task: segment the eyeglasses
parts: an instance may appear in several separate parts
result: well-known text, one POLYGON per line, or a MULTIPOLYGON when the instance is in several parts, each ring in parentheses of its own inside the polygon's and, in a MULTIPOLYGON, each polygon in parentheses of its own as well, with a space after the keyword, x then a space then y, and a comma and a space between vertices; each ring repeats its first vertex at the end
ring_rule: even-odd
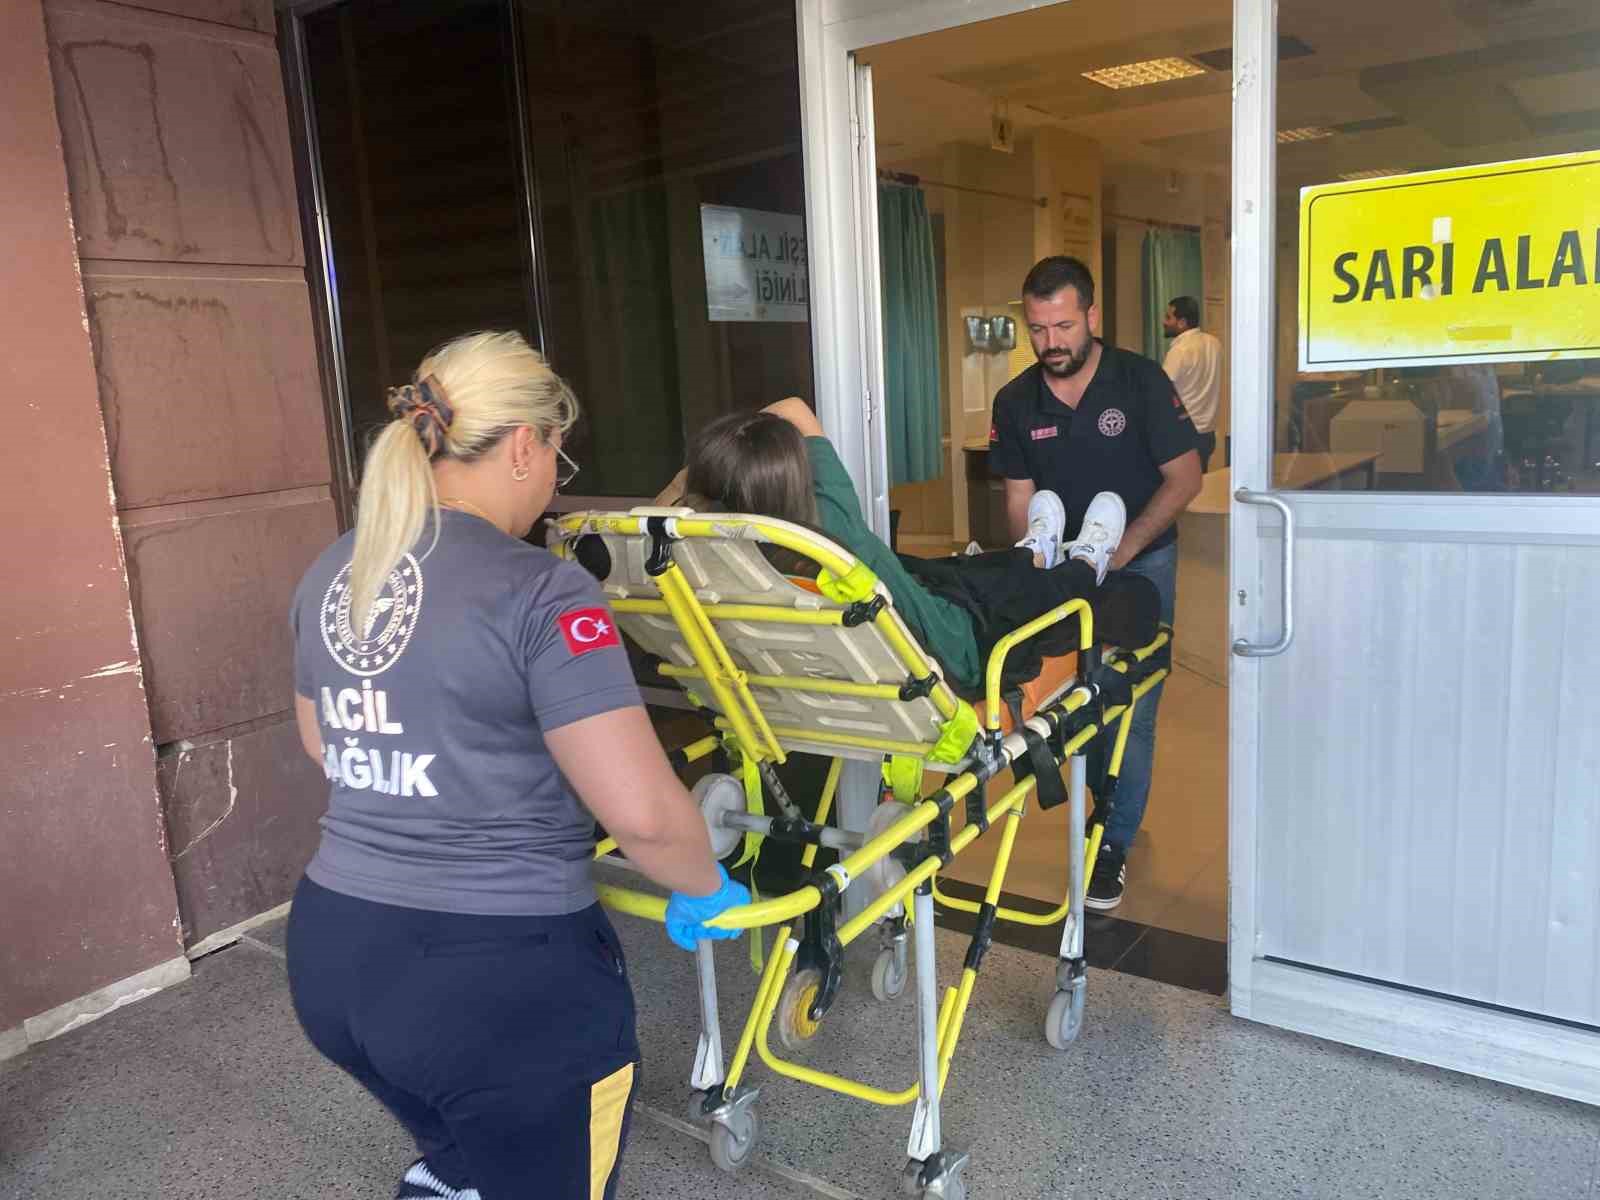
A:
POLYGON ((563 488, 570 484, 580 470, 580 466, 559 447, 555 447, 555 452, 559 460, 556 476, 556 485, 558 489, 563 488))

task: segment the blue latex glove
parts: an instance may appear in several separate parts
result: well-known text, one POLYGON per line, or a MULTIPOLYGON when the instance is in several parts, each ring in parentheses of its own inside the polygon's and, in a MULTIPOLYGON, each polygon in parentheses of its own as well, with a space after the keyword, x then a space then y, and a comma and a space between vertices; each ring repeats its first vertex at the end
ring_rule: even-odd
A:
POLYGON ((667 906, 665 922, 669 937, 684 950, 693 950, 698 939, 735 939, 743 931, 708 928, 703 924, 729 909, 750 903, 750 894, 744 886, 730 880, 725 870, 719 865, 717 869, 722 882, 718 890, 707 896, 695 897, 676 892, 672 893, 667 906))

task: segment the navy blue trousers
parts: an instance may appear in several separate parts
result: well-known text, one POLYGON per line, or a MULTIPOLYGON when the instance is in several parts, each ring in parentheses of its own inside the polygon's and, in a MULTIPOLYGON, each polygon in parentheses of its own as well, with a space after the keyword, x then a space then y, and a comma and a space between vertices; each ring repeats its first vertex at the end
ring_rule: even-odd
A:
POLYGON ((432 1172, 451 1188, 476 1188, 484 1200, 611 1200, 639 1074, 634 1004, 619 939, 599 905, 565 916, 477 916, 412 909, 351 898, 302 879, 288 923, 287 954, 292 1000, 311 1044, 357 1080, 408 1128, 432 1172))

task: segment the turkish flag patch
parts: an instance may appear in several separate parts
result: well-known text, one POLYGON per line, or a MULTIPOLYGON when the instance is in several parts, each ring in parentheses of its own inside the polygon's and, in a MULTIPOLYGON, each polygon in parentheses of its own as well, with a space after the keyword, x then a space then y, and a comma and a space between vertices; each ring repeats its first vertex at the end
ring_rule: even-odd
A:
POLYGON ((558 621, 570 653, 575 656, 606 647, 618 647, 620 643, 610 612, 604 608, 585 608, 571 611, 561 616, 558 621))

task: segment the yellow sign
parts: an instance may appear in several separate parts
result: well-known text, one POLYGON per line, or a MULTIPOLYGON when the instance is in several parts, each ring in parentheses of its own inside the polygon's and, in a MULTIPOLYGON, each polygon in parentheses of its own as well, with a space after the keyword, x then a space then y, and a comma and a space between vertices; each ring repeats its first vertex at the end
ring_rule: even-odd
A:
POLYGON ((1600 356, 1600 152, 1574 154, 1304 188, 1300 208, 1299 369, 1304 372, 1600 356))

